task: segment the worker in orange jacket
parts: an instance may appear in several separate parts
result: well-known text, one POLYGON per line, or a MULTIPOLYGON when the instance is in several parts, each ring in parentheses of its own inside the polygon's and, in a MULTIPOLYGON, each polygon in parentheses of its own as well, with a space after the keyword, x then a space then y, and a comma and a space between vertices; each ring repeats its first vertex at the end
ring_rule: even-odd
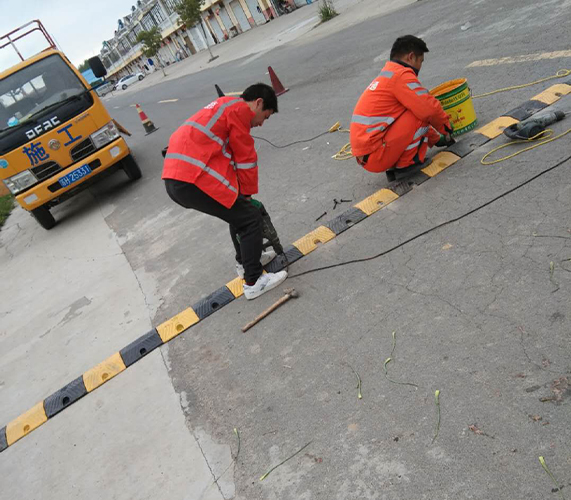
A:
POLYGON ((393 168, 403 169, 420 164, 424 161, 428 147, 449 145, 454 142, 451 136, 452 126, 439 101, 428 92, 419 82, 418 75, 424 60, 424 53, 429 51, 424 40, 411 35, 406 35, 397 39, 394 43, 390 55, 390 61, 386 63, 380 74, 367 88, 361 96, 354 111, 350 128, 350 139, 352 151, 359 164, 369 171, 376 173, 392 170, 386 173, 390 181, 395 179, 393 168))
POLYGON ((183 207, 211 215, 227 222, 236 251, 236 268, 239 276, 245 279, 244 294, 247 299, 253 299, 277 286, 287 278, 287 271, 263 274, 263 267, 276 255, 274 251, 263 252, 263 226, 261 211, 251 203, 251 195, 258 193, 258 174, 257 155, 253 139, 250 133, 251 127, 261 126, 278 108, 276 94, 270 86, 260 83, 248 87, 240 97, 222 97, 212 102, 185 121, 170 138, 163 169, 163 176, 167 192, 171 199, 183 207))

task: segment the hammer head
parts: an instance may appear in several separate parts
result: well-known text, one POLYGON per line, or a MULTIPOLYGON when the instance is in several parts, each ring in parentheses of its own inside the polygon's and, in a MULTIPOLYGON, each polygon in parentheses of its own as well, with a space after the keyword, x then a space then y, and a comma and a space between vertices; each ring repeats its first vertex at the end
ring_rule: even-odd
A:
POLYGON ((296 298, 299 297, 299 293, 293 288, 286 288, 288 289, 284 289, 284 293, 292 298, 296 298))

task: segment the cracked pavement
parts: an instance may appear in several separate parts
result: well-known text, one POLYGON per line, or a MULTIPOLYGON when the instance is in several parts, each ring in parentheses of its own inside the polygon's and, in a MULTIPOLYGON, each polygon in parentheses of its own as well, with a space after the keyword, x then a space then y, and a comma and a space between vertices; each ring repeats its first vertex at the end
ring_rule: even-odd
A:
MULTIPOLYGON (((570 398, 571 183, 569 162, 469 216, 431 232, 378 259, 316 272, 287 280, 300 294, 244 335, 239 329, 282 295, 278 289, 252 302, 239 299, 158 349, 0 454, 0 477, 5 479, 0 498, 161 498, 193 500, 430 499, 548 498, 554 486, 537 461, 542 455, 565 492, 571 487, 570 398), (311 445, 260 483, 261 475, 311 441, 311 445), (417 384, 419 389, 392 383, 384 376, 383 363, 390 355, 389 378, 417 384), (435 443, 436 389, 440 392, 441 425, 435 443), (352 366, 361 377, 363 398, 359 400, 352 366), (240 454, 237 449, 234 427, 241 432, 240 454)), ((315 136, 339 120, 346 126, 358 96, 380 69, 379 59, 396 36, 408 31, 425 37, 431 50, 419 79, 428 87, 466 75, 475 94, 554 74, 568 59, 466 69, 473 60, 558 50, 570 27, 568 0, 549 0, 541 11, 513 0, 462 2, 451 13, 449 1, 417 2, 396 12, 326 36, 316 32, 255 58, 243 59, 106 101, 114 117, 134 134, 129 141, 145 175, 134 184, 119 173, 53 211, 59 226, 45 233, 22 210, 16 210, 0 234, 0 277, 11 286, 1 291, 0 426, 124 346, 233 278, 233 253, 225 224, 175 207, 162 187, 160 151, 175 128, 200 105, 214 98, 214 83, 231 92, 265 76, 270 63, 290 91, 280 98, 280 113, 254 134, 280 144, 315 136), (139 102, 160 130, 146 137, 131 103, 139 102), (157 104, 160 99, 179 97, 177 105, 157 104)), ((478 160, 504 139, 494 140, 291 266, 292 275, 319 267, 376 255, 430 228, 471 211, 569 156, 569 136, 498 165, 482 166, 478 160)), ((260 198, 269 210, 283 243, 290 243, 386 185, 385 177, 368 174, 352 162, 330 159, 348 140, 347 134, 337 133, 281 150, 259 140, 260 198), (333 198, 354 200, 333 209, 333 198)), ((480 123, 485 123, 555 83, 548 83, 475 101, 480 123)), ((571 127, 568 119, 552 126, 556 134, 571 127)), ((571 96, 556 105, 571 110, 571 96)))

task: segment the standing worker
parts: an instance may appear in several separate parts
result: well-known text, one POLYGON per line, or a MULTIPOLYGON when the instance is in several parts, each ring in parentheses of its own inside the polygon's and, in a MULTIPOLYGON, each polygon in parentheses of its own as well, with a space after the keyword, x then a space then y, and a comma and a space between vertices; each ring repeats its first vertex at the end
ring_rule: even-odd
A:
POLYGON ((390 55, 390 61, 386 63, 380 74, 368 87, 361 96, 355 108, 350 128, 350 141, 353 154, 359 164, 368 171, 376 173, 387 171, 387 176, 392 182, 395 178, 393 167, 401 169, 421 164, 425 158, 428 147, 449 145, 453 143, 451 136, 452 126, 439 101, 428 92, 419 82, 418 75, 424 60, 424 53, 429 52, 426 43, 421 39, 411 35, 406 35, 397 39, 393 44, 390 55))
POLYGON ((263 228, 261 211, 250 201, 252 195, 258 193, 258 176, 257 155, 254 145, 254 140, 250 134, 251 127, 261 126, 273 114, 278 112, 277 96, 270 86, 260 83, 248 87, 240 97, 222 97, 212 102, 191 117, 171 136, 165 158, 162 178, 165 182, 167 192, 173 201, 185 208, 192 209, 218 218, 228 223, 235 248, 238 274, 245 279, 244 294, 247 299, 254 299, 282 283, 287 277, 287 271, 263 274, 263 266, 276 256, 275 252, 265 252, 262 256, 263 244, 263 228))

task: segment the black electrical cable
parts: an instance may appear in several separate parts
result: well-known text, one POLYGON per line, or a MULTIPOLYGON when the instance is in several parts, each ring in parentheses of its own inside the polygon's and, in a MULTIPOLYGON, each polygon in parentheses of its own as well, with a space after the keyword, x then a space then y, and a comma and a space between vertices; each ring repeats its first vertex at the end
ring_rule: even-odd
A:
POLYGON ((331 132, 327 131, 326 131, 310 139, 301 140, 297 141, 283 145, 276 145, 274 144, 270 141, 264 138, 255 136, 251 136, 255 139, 257 139, 262 140, 268 143, 272 146, 276 148, 285 148, 293 145, 312 141, 329 133, 331 132))
POLYGON ((442 227, 458 221, 474 213, 479 211, 500 199, 523 187, 543 175, 557 168, 571 159, 571 156, 568 157, 558 163, 554 166, 543 171, 511 189, 487 202, 458 217, 444 222, 410 238, 403 242, 391 248, 373 256, 351 260, 339 263, 312 269, 293 275, 289 276, 289 279, 296 278, 311 273, 356 263, 364 262, 376 259, 394 251, 421 237, 426 235, 442 227))

